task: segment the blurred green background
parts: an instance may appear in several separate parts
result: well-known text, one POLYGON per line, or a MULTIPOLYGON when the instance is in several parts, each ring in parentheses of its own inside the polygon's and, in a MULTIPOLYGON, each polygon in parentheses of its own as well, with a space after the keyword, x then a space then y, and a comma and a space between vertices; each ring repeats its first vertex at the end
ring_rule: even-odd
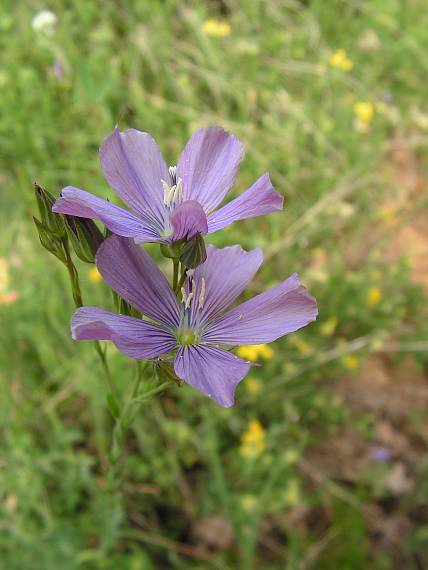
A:
MULTIPOLYGON (((427 0, 214 0, 208 1, 114 0, 3 0, 0 7, 0 569, 13 570, 129 569, 348 570, 427 569, 428 565, 427 349, 428 235, 427 206, 428 79, 427 0), (190 388, 173 389, 143 407, 125 440, 119 479, 113 479, 108 463, 112 426, 102 372, 91 345, 71 342, 68 322, 74 308, 64 267, 40 247, 31 216, 36 212, 31 185, 35 179, 56 195, 67 183, 113 199, 98 165, 98 145, 117 123, 151 132, 172 165, 191 132, 201 126, 220 123, 245 143, 246 154, 234 192, 240 193, 267 169, 285 200, 285 212, 236 224, 208 240, 220 246, 239 242, 246 248, 263 247, 266 261, 249 291, 252 295, 297 271, 320 304, 319 321, 253 355, 260 364, 238 388, 236 406, 225 411, 190 388), (48 8, 55 15, 46 17, 36 16, 48 8)), ((112 308, 111 294, 87 264, 79 264, 86 303, 112 308)), ((124 399, 130 390, 134 365, 109 345, 108 358, 124 399)))

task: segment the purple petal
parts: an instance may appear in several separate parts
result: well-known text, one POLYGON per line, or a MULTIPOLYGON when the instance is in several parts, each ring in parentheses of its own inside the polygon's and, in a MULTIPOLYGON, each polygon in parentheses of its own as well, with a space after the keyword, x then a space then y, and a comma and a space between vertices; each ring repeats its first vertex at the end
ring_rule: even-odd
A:
POLYGON ((221 208, 210 216, 208 222, 209 234, 223 228, 238 220, 255 217, 271 213, 283 209, 283 198, 272 186, 268 173, 265 173, 248 189, 244 193, 221 208))
POLYGON ((84 218, 97 219, 101 220, 112 232, 125 237, 137 237, 142 238, 146 242, 154 241, 155 242, 159 241, 159 233, 146 223, 140 218, 118 206, 85 191, 71 186, 66 186, 61 193, 61 197, 57 200, 52 208, 54 212, 76 216, 84 218))
POLYGON ((170 179, 167 166, 157 145, 153 138, 147 133, 132 129, 121 132, 116 128, 103 142, 100 149, 100 161, 105 176, 111 187, 115 190, 122 200, 142 216, 144 220, 153 224, 159 231, 163 231, 165 210, 163 202, 163 193, 161 179, 168 183, 170 179))
POLYGON ((217 402, 220 406, 229 407, 234 404, 234 393, 237 385, 247 374, 251 364, 226 351, 209 346, 184 346, 179 349, 175 358, 174 368, 178 377, 217 402))
POLYGON ((112 235, 103 242, 98 250, 96 257, 96 264, 107 284, 123 298, 142 313, 150 318, 173 328, 178 325, 179 306, 176 298, 165 277, 148 254, 131 240, 112 235))
POLYGON ((195 300, 191 305, 192 315, 192 324, 196 325, 213 317, 228 307, 242 292, 253 277, 262 263, 263 255, 261 249, 255 249, 249 252, 244 251, 239 245, 218 249, 208 244, 207 249, 207 260, 195 269, 193 276, 193 296, 195 300), (202 277, 205 283, 205 291, 201 299, 202 277), (203 303, 199 303, 200 298, 203 303))
POLYGON ((203 340, 217 344, 238 345, 250 345, 271 342, 282 336, 302 328, 315 319, 318 313, 316 301, 301 284, 298 276, 295 272, 291 277, 269 290, 239 305, 221 317, 208 328, 203 336, 203 340))
POLYGON ((201 204, 207 215, 221 202, 234 183, 244 152, 243 147, 239 140, 219 127, 214 126, 199 130, 191 136, 182 153, 178 162, 176 175, 177 179, 181 178, 183 183, 183 194, 184 200, 196 200, 201 204))
POLYGON ((131 358, 140 359, 148 359, 173 350, 177 343, 175 338, 172 334, 153 324, 135 318, 114 313, 95 307, 81 307, 74 314, 71 321, 71 332, 73 340, 111 340, 123 354, 131 358))
POLYGON ((173 229, 173 233, 170 239, 174 241, 184 238, 190 239, 192 237, 198 232, 204 235, 208 232, 207 218, 203 209, 199 203, 193 200, 192 200, 181 203, 171 215, 170 220, 173 229))

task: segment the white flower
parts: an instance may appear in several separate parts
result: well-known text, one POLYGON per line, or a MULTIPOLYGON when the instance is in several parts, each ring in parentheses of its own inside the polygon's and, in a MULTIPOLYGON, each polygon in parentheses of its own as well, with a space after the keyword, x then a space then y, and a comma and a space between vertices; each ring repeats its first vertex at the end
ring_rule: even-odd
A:
POLYGON ((52 11, 48 10, 43 10, 35 15, 32 20, 31 26, 34 31, 43 33, 50 34, 54 32, 54 28, 57 22, 57 16, 52 11))

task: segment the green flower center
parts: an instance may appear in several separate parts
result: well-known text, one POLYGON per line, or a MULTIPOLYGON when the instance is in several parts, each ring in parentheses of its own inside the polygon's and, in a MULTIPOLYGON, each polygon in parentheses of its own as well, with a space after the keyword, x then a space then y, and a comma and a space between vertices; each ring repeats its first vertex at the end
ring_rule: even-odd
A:
POLYGON ((179 331, 177 335, 177 339, 180 345, 193 345, 198 344, 198 336, 195 331, 191 330, 186 330, 182 331, 179 331))

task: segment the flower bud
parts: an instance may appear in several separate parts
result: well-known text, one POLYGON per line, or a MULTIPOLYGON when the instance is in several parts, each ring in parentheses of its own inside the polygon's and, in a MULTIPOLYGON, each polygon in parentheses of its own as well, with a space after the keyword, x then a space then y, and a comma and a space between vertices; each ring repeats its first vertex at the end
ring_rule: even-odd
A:
POLYGON ((204 240, 201 234, 198 231, 193 237, 182 246, 182 253, 180 257, 180 260, 187 268, 194 269, 206 261, 207 255, 204 240))
POLYGON ((141 318, 141 314, 115 292, 112 290, 115 308, 119 313, 127 316, 131 316, 137 318, 141 318))
POLYGON ((59 238, 65 236, 65 228, 63 215, 52 212, 52 207, 55 202, 55 198, 45 189, 36 183, 34 185, 37 204, 40 213, 41 223, 44 227, 45 231, 51 234, 51 236, 59 238))
POLYGON ((103 234, 92 220, 69 215, 65 215, 67 230, 74 250, 77 256, 83 261, 89 263, 94 263, 96 253, 99 247, 104 240, 103 234))
POLYGON ((33 217, 34 222, 36 226, 41 244, 44 248, 54 255, 64 263, 66 263, 66 260, 63 248, 60 239, 50 232, 37 218, 33 217))

